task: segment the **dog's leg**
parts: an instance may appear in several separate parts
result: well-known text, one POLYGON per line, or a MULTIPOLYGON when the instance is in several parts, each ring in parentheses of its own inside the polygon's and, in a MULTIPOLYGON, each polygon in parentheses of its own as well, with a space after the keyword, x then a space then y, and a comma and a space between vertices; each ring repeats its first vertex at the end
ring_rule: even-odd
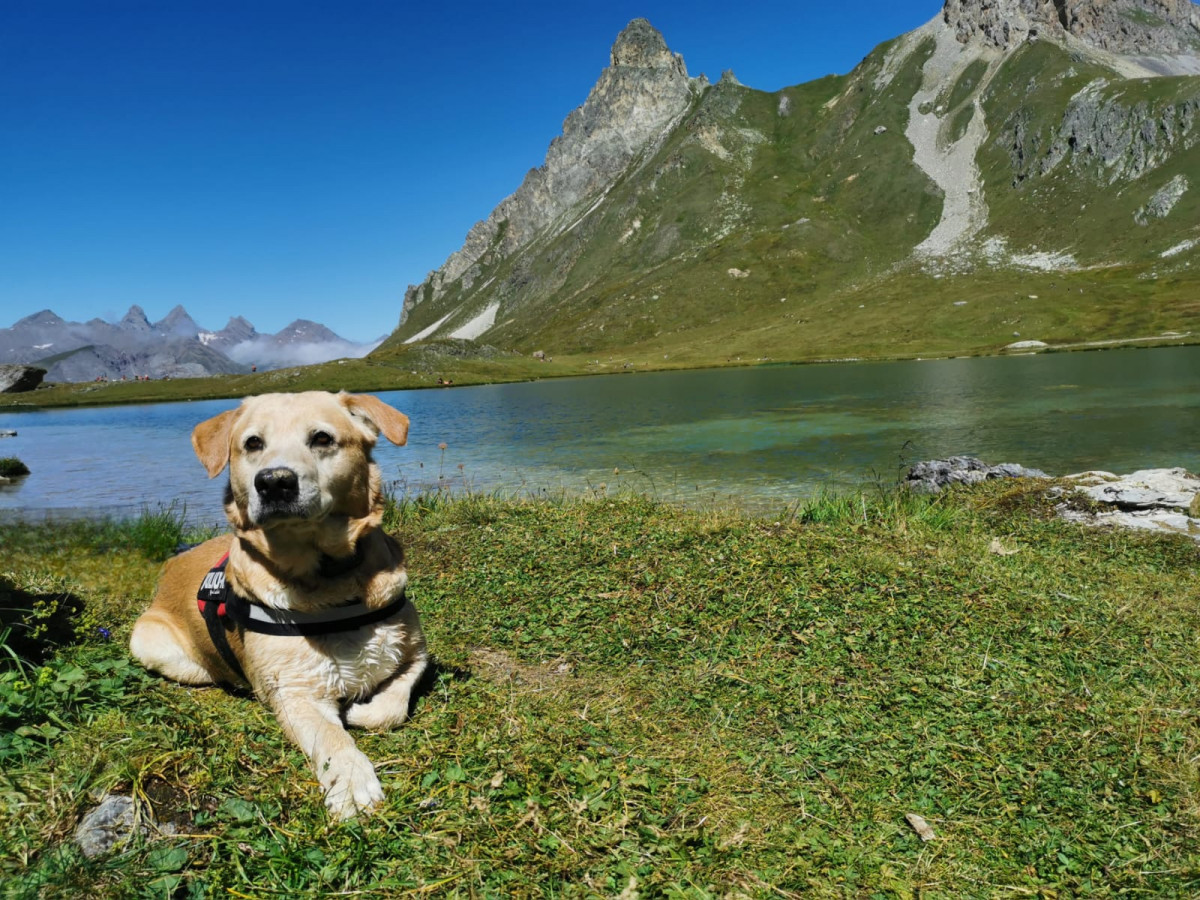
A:
POLYGON ((423 653, 412 661, 406 669, 395 676, 382 688, 365 701, 353 703, 346 711, 346 723, 351 726, 374 731, 386 731, 403 723, 408 716, 412 692, 427 668, 428 662, 427 656, 423 653))
POLYGON ((178 682, 190 685, 213 684, 213 679, 205 667, 190 655, 177 629, 152 608, 137 620, 130 639, 130 651, 144 666, 178 682))
POLYGON ((285 733, 309 757, 325 795, 325 805, 335 817, 345 819, 373 810, 384 798, 382 787, 369 758, 358 749, 339 718, 339 703, 334 699, 325 700, 314 697, 311 688, 291 691, 281 687, 271 691, 259 691, 272 708, 285 733))

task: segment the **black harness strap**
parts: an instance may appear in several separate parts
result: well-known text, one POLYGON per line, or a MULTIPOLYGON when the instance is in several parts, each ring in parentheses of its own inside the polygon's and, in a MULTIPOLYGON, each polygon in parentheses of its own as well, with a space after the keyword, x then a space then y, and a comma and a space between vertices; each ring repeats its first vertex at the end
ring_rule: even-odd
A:
POLYGON ((403 590, 390 604, 371 610, 359 599, 342 606, 310 613, 273 609, 240 596, 229 587, 225 575, 228 558, 227 552, 206 575, 197 594, 197 604, 215 648, 232 671, 244 681, 246 676, 229 644, 227 632, 233 628, 257 633, 281 636, 319 636, 349 632, 393 617, 407 604, 407 597, 403 590))
POLYGON ((385 607, 370 610, 361 601, 318 613, 300 613, 275 610, 252 602, 230 591, 224 604, 227 618, 238 626, 252 632, 281 636, 319 636, 348 632, 391 618, 407 603, 407 597, 403 592, 385 607))
POLYGON ((216 566, 206 575, 197 595, 198 606, 203 618, 211 640, 223 660, 239 679, 246 681, 245 674, 228 641, 227 629, 231 628, 232 624, 227 617, 225 599, 229 592, 225 579, 225 570, 228 560, 228 553, 225 553, 216 566))

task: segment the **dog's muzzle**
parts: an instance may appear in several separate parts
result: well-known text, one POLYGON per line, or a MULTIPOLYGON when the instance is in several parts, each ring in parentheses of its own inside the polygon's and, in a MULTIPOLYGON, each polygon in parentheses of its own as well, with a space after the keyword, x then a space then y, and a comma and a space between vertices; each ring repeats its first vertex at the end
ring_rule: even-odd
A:
POLYGON ((294 515, 300 512, 299 507, 300 486, 298 476, 292 469, 285 467, 276 467, 259 470, 254 477, 254 485, 257 495, 261 512, 268 516, 277 515, 294 515))

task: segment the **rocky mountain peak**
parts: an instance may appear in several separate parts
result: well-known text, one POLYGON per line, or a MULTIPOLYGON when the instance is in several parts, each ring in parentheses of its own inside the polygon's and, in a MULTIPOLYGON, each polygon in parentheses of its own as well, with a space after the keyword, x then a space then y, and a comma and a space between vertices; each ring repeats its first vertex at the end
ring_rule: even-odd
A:
POLYGON ((624 67, 671 70, 686 77, 686 70, 681 56, 670 51, 662 35, 645 18, 638 18, 631 21, 617 37, 611 50, 611 66, 616 67, 624 67))
POLYGON ((241 316, 236 316, 230 318, 222 330, 218 334, 221 338, 235 343, 258 336, 255 327, 248 320, 241 316))
POLYGON ((200 328, 187 312, 182 305, 175 305, 163 319, 155 324, 156 330, 173 334, 192 336, 199 332, 200 328))
POLYGON ((306 319, 297 319, 279 331, 274 337, 275 341, 282 343, 306 343, 340 341, 339 336, 323 325, 306 319))
POLYGON ((252 323, 241 316, 235 316, 230 318, 226 324, 219 332, 200 332, 198 336, 200 341, 207 346, 214 347, 224 352, 240 344, 257 339, 259 335, 252 323))
POLYGON ((117 327, 126 330, 140 332, 147 332, 151 330, 151 326, 144 310, 136 304, 131 306, 119 323, 117 327))
MULTIPOLYGON (((537 238, 550 238, 590 212, 622 173, 639 160, 647 158, 679 121, 707 82, 689 78, 681 55, 671 52, 661 34, 645 19, 634 19, 618 34, 610 53, 611 65, 603 70, 583 105, 567 115, 561 135, 551 142, 543 165, 528 172, 522 184, 469 232, 462 248, 454 253, 420 285, 409 286, 400 318, 403 324, 415 306, 442 297, 449 289, 464 295, 486 278, 483 272, 537 238)), ((467 322, 446 321, 449 333, 467 322)), ((459 315, 473 314, 464 307, 459 315)))
POLYGON ((1001 49, 1012 48, 1030 38, 1072 36, 1101 49, 1128 55, 1195 54, 1200 52, 1200 14, 1196 5, 1189 0, 945 0, 942 19, 955 30, 959 42, 979 41, 1001 49))

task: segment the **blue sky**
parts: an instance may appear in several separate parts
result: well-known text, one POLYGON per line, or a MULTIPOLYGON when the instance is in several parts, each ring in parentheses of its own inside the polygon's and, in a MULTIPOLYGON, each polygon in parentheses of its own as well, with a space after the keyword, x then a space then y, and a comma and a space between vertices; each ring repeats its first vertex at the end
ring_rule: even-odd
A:
POLYGON ((746 85, 769 91, 851 69, 877 44, 920 25, 940 12, 939 0, 876 2, 668 2, 415 4, 410 2, 226 0, 4 0, 0 5, 0 327, 46 307, 69 319, 118 318, 135 302, 155 321, 180 302, 205 327, 220 328, 231 315, 245 314, 262 332, 274 332, 296 318, 314 318, 351 340, 371 340, 393 329, 405 290, 460 246, 468 229, 518 186, 607 64, 612 41, 630 19, 644 15, 685 60, 689 73, 716 79, 728 68, 746 85))

